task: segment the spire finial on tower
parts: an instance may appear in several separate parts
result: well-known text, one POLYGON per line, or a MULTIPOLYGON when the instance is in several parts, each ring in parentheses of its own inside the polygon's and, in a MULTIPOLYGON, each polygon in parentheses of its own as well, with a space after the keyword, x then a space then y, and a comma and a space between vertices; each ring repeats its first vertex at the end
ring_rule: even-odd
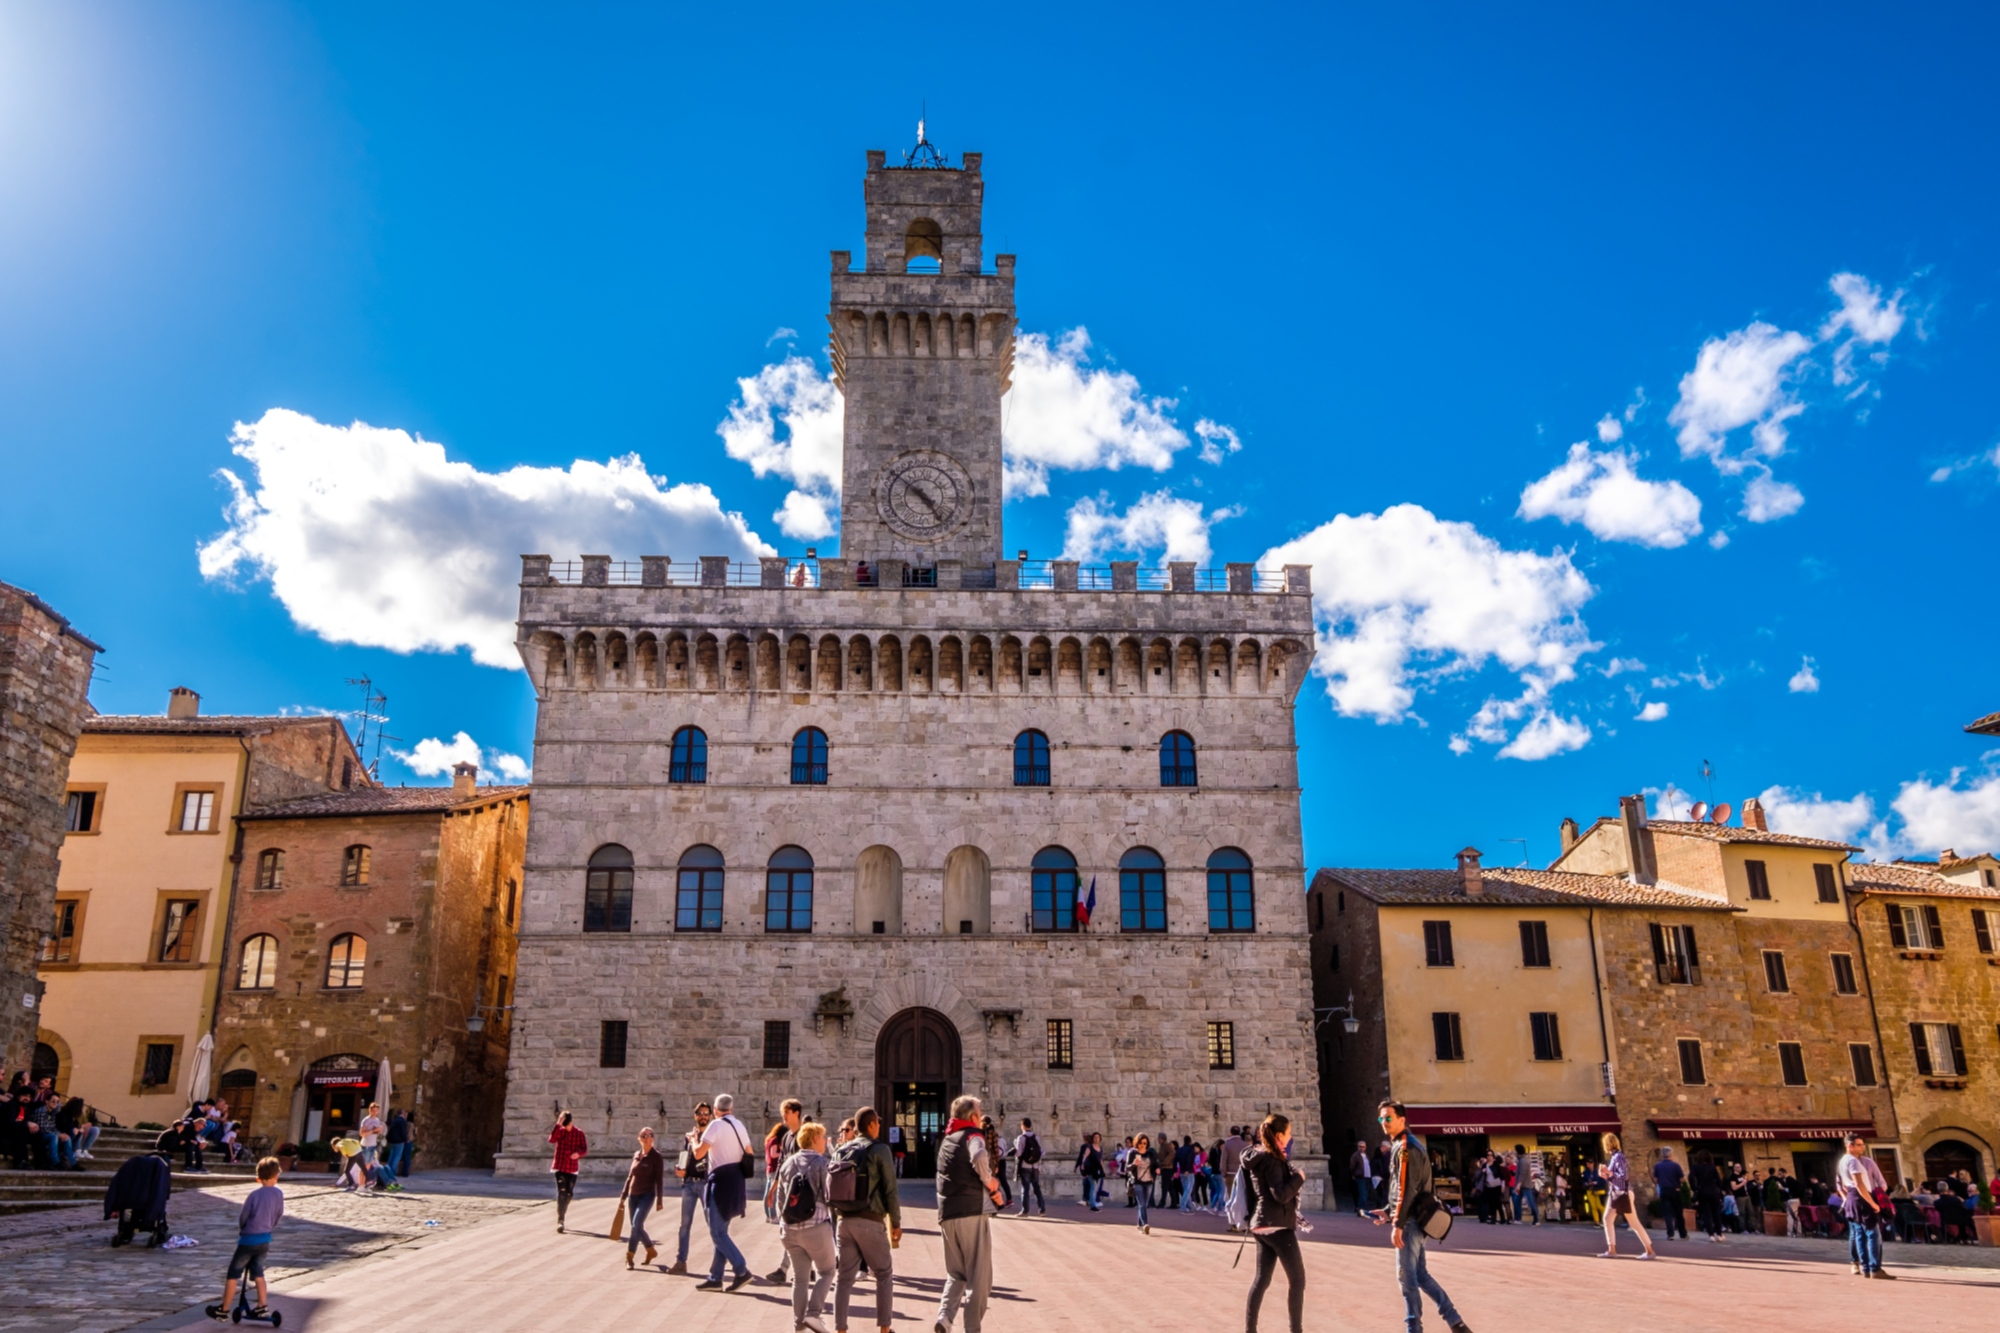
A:
POLYGON ((905 166, 909 168, 927 168, 942 169, 948 166, 945 156, 933 145, 926 138, 927 104, 920 104, 920 117, 917 129, 917 141, 914 147, 905 154, 905 166))

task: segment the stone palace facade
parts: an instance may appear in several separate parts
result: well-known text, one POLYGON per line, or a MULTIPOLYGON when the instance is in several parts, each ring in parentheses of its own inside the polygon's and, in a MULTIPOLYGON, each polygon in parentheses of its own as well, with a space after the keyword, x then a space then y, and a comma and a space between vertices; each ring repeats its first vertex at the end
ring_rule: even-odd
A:
POLYGON ((833 252, 831 360, 845 396, 842 556, 805 562, 525 557, 518 639, 540 704, 502 1171, 543 1171, 547 1127, 559 1106, 607 1145, 595 1162, 611 1170, 641 1123, 683 1128, 695 1101, 729 1090, 756 1130, 793 1094, 830 1122, 872 1102, 905 1131, 920 1175, 952 1095, 978 1093, 997 1120, 1032 1116, 1049 1149, 1051 1189, 1078 1192, 1065 1164, 1084 1133, 1217 1136, 1273 1107, 1293 1116, 1302 1152, 1320 1149, 1293 705, 1313 657, 1309 569, 1088 567, 1003 558, 1000 426, 1015 330, 1013 256, 982 268, 980 156, 949 167, 893 167, 869 153, 865 268, 833 252))

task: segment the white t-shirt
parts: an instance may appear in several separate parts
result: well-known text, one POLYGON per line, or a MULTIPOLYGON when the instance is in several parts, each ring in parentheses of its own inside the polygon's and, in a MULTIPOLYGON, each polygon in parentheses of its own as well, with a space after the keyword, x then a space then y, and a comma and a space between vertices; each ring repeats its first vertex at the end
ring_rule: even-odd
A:
POLYGON ((699 1141, 709 1146, 709 1151, 705 1159, 712 1174, 718 1168, 736 1164, 746 1156, 747 1132, 733 1115, 723 1115, 712 1120, 699 1141))
POLYGON ((381 1135, 387 1127, 380 1118, 372 1115, 364 1118, 360 1126, 360 1136, 363 1147, 378 1147, 381 1135))

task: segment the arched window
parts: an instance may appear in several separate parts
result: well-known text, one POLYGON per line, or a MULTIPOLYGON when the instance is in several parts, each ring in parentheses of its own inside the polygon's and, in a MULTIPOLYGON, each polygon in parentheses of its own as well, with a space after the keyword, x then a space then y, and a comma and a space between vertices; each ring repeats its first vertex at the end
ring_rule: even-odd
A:
POLYGON ((370 876, 371 850, 369 846, 357 844, 347 847, 344 852, 341 885, 345 887, 359 887, 368 885, 370 876))
POLYGON ((679 784, 704 784, 706 780, 706 735, 699 727, 683 726, 673 734, 670 761, 669 782, 679 784))
POLYGON ((360 988, 363 984, 367 950, 365 939, 355 934, 342 934, 333 940, 329 950, 325 984, 329 989, 347 989, 360 988))
POLYGON ((677 878, 676 931, 718 932, 722 929, 724 864, 721 854, 711 846, 698 845, 687 850, 680 859, 677 878))
POLYGON ((1049 742, 1044 733, 1033 729, 1020 732, 1015 741, 1015 786, 1050 786, 1050 759, 1049 742))
POLYGON ((1164 862, 1157 852, 1143 847, 1129 850, 1120 860, 1120 930, 1130 933, 1166 931, 1166 903, 1164 862))
POLYGON ((1175 730, 1167 733, 1161 738, 1159 751, 1160 783, 1162 787, 1197 787, 1196 749, 1192 738, 1183 731, 1175 730))
POLYGON ((828 780, 828 744, 826 734, 817 727, 805 727, 795 734, 792 747, 791 782, 795 785, 825 785, 828 780))
POLYGON ((630 932, 633 890, 633 857, 628 849, 619 844, 605 844, 592 853, 587 866, 583 929, 587 932, 630 932))
POLYGON ((1207 864, 1209 927, 1212 932, 1250 932, 1255 930, 1254 898, 1251 860, 1238 849, 1226 848, 1212 853, 1207 864))
POLYGON ((269 934, 256 934, 244 941, 241 951, 238 982, 238 989, 266 989, 274 987, 279 946, 277 938, 269 934))
POLYGON ((256 885, 259 890, 277 890, 283 888, 284 851, 277 849, 266 849, 259 854, 257 868, 256 885))
POLYGON ((812 928, 813 900, 813 862, 810 855, 797 846, 787 846, 778 850, 771 858, 767 872, 766 931, 771 932, 808 933, 812 928))
POLYGON ((1039 932, 1071 932, 1077 928, 1076 909, 1078 878, 1075 858, 1062 847, 1048 847, 1037 853, 1032 860, 1032 930, 1039 932))

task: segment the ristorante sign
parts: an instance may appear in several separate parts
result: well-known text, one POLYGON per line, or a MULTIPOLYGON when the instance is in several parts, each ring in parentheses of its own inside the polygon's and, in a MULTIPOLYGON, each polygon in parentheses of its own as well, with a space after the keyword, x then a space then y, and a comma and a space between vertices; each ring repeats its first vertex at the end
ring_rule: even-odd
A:
POLYGON ((1411 1106, 1406 1109, 1410 1128, 1420 1133, 1444 1135, 1480 1135, 1513 1133, 1551 1135, 1590 1134, 1620 1129, 1615 1107, 1604 1105, 1564 1106, 1411 1106))

